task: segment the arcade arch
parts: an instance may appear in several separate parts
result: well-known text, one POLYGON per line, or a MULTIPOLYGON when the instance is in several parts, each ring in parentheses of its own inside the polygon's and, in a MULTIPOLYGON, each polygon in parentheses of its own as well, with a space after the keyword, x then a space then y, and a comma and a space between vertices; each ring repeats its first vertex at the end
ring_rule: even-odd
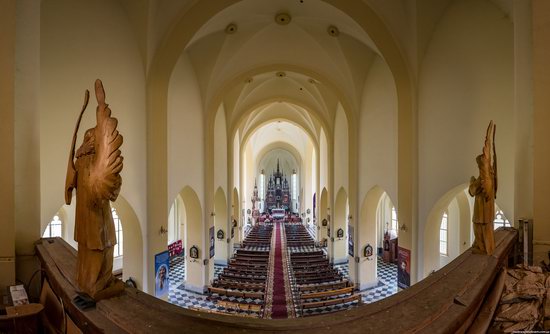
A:
MULTIPOLYGON (((319 1, 320 6, 329 6, 350 19, 360 27, 359 31, 371 37, 376 47, 388 64, 396 80, 399 108, 399 160, 406 162, 399 165, 399 181, 400 213, 400 219, 415 227, 412 214, 414 186, 412 181, 415 161, 412 156, 415 134, 412 127, 412 116, 411 82, 406 63, 389 31, 382 21, 368 5, 361 2, 345 4, 337 1, 319 1)), ((148 124, 149 133, 165 133, 166 119, 164 115, 166 108, 166 94, 167 82, 175 63, 184 50, 202 36, 194 36, 211 18, 236 4, 250 4, 246 1, 230 1, 225 3, 207 4, 200 3, 185 12, 165 41, 159 48, 151 65, 147 91, 149 104, 148 111, 155 110, 155 115, 148 124)), ((166 138, 161 135, 148 139, 148 150, 152 164, 148 170, 148 193, 160 195, 157 199, 159 203, 166 202, 163 195, 166 184, 158 173, 166 163, 166 138)), ((206 135, 205 173, 209 176, 213 168, 212 149, 213 141, 206 135)), ((151 205, 148 211, 149 221, 158 221, 167 214, 161 210, 162 205, 151 205)), ((340 98, 343 103, 350 124, 354 124, 350 99, 340 98)), ((208 186, 210 182, 207 175, 205 201, 206 207, 210 206, 209 201, 213 200, 214 188, 208 186)), ((214 108, 207 107, 207 133, 212 133, 214 108)), ((353 207, 352 211, 356 211, 355 185, 351 183, 349 188, 353 207)), ((220 102, 209 98, 218 94, 206 93, 206 105, 219 106, 220 102)), ((404 245, 411 249, 411 235, 404 239, 404 245)), ((357 131, 352 127, 348 136, 354 140, 357 131)), ((218 87, 223 87, 227 81, 218 77, 218 87)), ((226 72, 226 77, 238 77, 237 72, 226 72)), ((349 154, 354 154, 356 149, 352 143, 349 154)), ((355 175, 354 166, 350 166, 351 175, 355 175)), ((336 85, 332 84, 332 91, 337 92, 336 85)), ((333 80, 327 80, 323 83, 331 84, 333 80)), ((150 252, 155 253, 155 247, 151 247, 150 252)), ((149 230, 153 231, 157 228, 152 226, 149 230)))
MULTIPOLYGON (((144 249, 140 223, 134 210, 125 197, 119 194, 116 201, 111 203, 111 208, 115 210, 122 227, 123 239, 121 256, 116 257, 113 263, 113 270, 117 270, 122 269, 122 276, 123 280, 132 278, 140 289, 142 289, 147 279, 143 264, 144 249)), ((73 198, 72 205, 62 205, 56 214, 59 217, 63 224, 61 237, 70 245, 77 250, 78 245, 74 240, 75 212, 76 206, 73 198)))

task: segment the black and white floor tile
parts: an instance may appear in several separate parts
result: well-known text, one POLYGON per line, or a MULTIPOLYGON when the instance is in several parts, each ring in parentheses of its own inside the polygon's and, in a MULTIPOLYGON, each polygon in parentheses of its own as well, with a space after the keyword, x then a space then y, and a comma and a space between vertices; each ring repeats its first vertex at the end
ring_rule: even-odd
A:
POLYGON ((316 240, 317 228, 317 226, 312 223, 310 223, 306 225, 306 229, 312 238, 312 239, 316 240))
MULTIPOLYGON (((215 311, 232 313, 236 313, 230 310, 226 310, 222 307, 216 304, 216 299, 250 303, 260 303, 260 300, 256 300, 222 296, 211 298, 206 294, 199 294, 185 289, 185 262, 181 256, 172 260, 169 274, 170 282, 169 302, 185 308, 201 309, 207 311, 215 311)), ((377 286, 360 292, 364 303, 373 303, 397 293, 397 266, 394 264, 387 264, 378 257, 378 274, 379 282, 377 286)), ((357 302, 305 310, 301 313, 297 312, 298 316, 308 316, 333 312, 343 310, 357 306, 357 302)), ((346 277, 349 277, 349 268, 347 264, 334 266, 346 277)), ((224 266, 215 265, 215 278, 223 271, 224 266)))

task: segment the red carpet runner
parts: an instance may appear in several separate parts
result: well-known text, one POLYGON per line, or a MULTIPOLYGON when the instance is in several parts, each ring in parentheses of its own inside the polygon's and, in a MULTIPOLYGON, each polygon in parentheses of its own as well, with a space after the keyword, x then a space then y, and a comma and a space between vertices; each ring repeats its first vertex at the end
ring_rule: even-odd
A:
POLYGON ((286 254, 286 239, 284 236, 284 224, 275 222, 275 223, 270 255, 270 276, 268 280, 266 310, 265 308, 267 318, 277 319, 294 317, 294 309, 289 280, 287 259, 286 254))

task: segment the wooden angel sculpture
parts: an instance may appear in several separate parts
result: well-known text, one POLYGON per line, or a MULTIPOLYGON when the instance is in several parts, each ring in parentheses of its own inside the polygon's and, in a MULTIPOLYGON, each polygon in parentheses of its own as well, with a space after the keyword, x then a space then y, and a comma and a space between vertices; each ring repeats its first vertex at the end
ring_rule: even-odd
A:
POLYGON ((473 252, 492 255, 495 247, 494 236, 493 232, 494 228, 493 224, 495 216, 495 203, 497 188, 497 160, 495 148, 495 143, 496 125, 491 121, 487 129, 484 145, 481 154, 476 157, 476 161, 479 169, 479 175, 476 179, 473 175, 470 180, 469 193, 471 196, 475 197, 473 218, 474 232, 475 239, 473 247, 473 252))
POLYGON ((111 116, 111 110, 105 102, 105 92, 101 81, 98 78, 95 82, 95 92, 98 105, 96 111, 97 125, 85 132, 83 142, 76 152, 75 157, 75 143, 81 119, 89 99, 89 93, 86 89, 85 101, 76 125, 68 163, 65 192, 65 199, 67 204, 71 204, 72 190, 76 188, 76 206, 75 239, 78 243, 78 250, 76 280, 78 289, 95 300, 111 297, 123 290, 123 283, 112 275, 113 259, 113 252, 116 239, 114 224, 111 212, 110 201, 115 201, 120 191, 122 179, 119 174, 123 167, 123 158, 119 149, 123 142, 123 138, 117 130, 117 119, 111 116))

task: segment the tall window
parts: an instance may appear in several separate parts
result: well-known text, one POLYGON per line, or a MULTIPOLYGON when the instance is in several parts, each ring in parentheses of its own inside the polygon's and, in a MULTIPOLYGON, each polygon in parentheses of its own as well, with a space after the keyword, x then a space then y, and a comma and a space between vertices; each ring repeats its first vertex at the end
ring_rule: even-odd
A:
POLYGON ((263 169, 262 172, 260 175, 259 189, 258 190, 259 194, 258 195, 260 199, 260 205, 258 209, 261 211, 263 211, 263 203, 262 199, 264 198, 265 194, 265 190, 264 186, 265 182, 265 176, 263 173, 263 169))
POLYGON ((114 223, 115 230, 117 243, 114 248, 114 257, 122 256, 123 254, 123 234, 121 222, 115 209, 113 207, 112 210, 112 215, 114 223))
POLYGON ((44 238, 53 237, 62 237, 62 222, 59 217, 58 215, 55 215, 52 220, 48 225, 46 228, 42 237, 44 238))
POLYGON ((395 207, 392 206, 391 215, 391 224, 390 229, 395 232, 397 233, 398 226, 398 222, 397 215, 395 207))
POLYGON ((494 229, 496 229, 500 227, 511 227, 511 224, 504 215, 503 211, 499 209, 497 209, 495 213, 494 225, 494 229))
POLYGON ((441 222, 440 229, 440 254, 443 255, 447 256, 448 254, 448 217, 447 212, 444 212, 441 222))

